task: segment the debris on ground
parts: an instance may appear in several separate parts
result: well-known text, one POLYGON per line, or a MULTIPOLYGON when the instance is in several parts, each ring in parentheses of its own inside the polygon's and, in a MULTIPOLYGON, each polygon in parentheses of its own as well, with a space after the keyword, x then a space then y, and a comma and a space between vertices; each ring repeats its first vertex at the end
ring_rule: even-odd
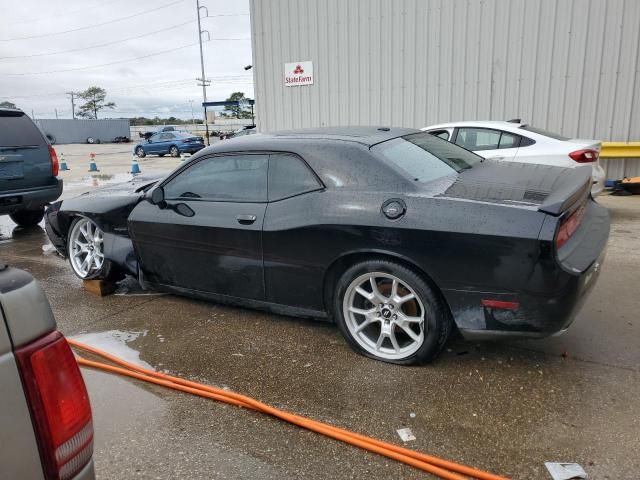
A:
POLYGON ((545 465, 553 480, 567 480, 586 479, 587 475, 583 468, 579 465, 575 463, 567 463, 545 462, 545 465))
POLYGON ((131 277, 128 277, 123 280, 117 283, 114 295, 119 296, 157 296, 168 295, 163 292, 158 292, 150 290, 144 290, 136 280, 131 277))
POLYGON ((401 428, 403 429, 398 429, 397 432, 403 442, 407 442, 416 440, 416 438, 413 434, 410 428, 401 428))
POLYGON ((42 246, 42 248, 43 254, 47 255, 51 254, 55 254, 58 252, 52 243, 49 243, 42 246))

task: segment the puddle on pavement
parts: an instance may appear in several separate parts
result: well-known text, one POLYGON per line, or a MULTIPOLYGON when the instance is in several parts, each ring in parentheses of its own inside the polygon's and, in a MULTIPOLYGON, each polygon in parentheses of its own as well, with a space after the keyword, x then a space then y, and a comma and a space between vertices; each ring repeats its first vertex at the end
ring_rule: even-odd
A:
POLYGON ((110 330, 110 331, 90 333, 71 336, 69 338, 105 351, 124 360, 142 367, 155 370, 151 365, 140 359, 140 352, 132 348, 127 344, 142 336, 147 336, 148 330, 138 331, 128 331, 110 330))
POLYGON ((74 193, 73 196, 87 190, 113 184, 128 182, 134 178, 134 175, 127 173, 119 174, 103 174, 87 175, 80 180, 72 181, 65 181, 63 197, 68 198, 68 193, 74 193))

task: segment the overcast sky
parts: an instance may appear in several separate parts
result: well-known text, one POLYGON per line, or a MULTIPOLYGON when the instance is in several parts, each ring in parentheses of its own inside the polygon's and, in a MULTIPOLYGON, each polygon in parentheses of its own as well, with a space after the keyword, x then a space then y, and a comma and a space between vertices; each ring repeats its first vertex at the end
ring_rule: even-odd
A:
MULTIPOLYGON (((100 117, 173 116, 187 119, 191 117, 189 100, 193 100, 195 117, 201 117, 202 90, 194 79, 200 76, 199 50, 197 43, 196 0, 25 0, 0 0, 0 101, 9 100, 30 114, 34 110, 36 118, 55 118, 55 108, 60 118, 71 118, 71 103, 65 92, 83 90, 90 86, 100 86, 107 90, 109 100, 116 102, 117 106, 113 111, 102 111, 100 117)), ((205 73, 213 82, 207 90, 209 100, 224 100, 233 91, 243 91, 249 98, 253 98, 252 71, 245 71, 243 67, 251 63, 250 21, 248 0, 201 0, 201 4, 208 7, 210 18, 203 19, 202 28, 210 32, 211 40, 204 43, 205 73)))

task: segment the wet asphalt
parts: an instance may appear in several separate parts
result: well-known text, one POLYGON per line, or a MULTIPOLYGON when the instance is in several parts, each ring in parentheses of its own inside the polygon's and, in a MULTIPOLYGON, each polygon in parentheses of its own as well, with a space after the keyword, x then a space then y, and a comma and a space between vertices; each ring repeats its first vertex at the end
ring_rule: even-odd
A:
MULTIPOLYGON (((61 332, 160 370, 256 397, 272 405, 401 445, 396 429, 409 427, 417 439, 405 446, 518 479, 548 479, 544 461, 578 462, 593 479, 640 479, 640 300, 640 197, 603 197, 598 200, 611 209, 612 232, 601 276, 577 319, 565 335, 544 340, 496 343, 471 343, 454 337, 440 358, 429 366, 407 368, 373 361, 352 352, 333 325, 165 295, 143 295, 130 278, 118 286, 118 294, 100 298, 85 291, 65 261, 50 250, 43 228, 20 230, 6 217, 0 217, 0 259, 33 274, 46 290, 61 332)), ((83 368, 94 411, 96 472, 99 479, 296 479, 342 479, 433 478, 423 472, 253 412, 83 368)))

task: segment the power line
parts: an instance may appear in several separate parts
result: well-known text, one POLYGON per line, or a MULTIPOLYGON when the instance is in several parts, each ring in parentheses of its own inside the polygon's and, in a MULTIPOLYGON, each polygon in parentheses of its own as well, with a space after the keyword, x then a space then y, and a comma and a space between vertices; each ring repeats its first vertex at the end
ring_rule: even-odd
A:
POLYGON ((0 39, 0 42, 4 42, 20 40, 39 38, 51 36, 55 36, 73 32, 80 31, 100 26, 111 24, 146 14, 163 9, 184 1, 185 0, 177 0, 158 7, 134 14, 104 22, 96 24, 87 25, 73 29, 62 31, 21 37, 17 37, 6 39, 0 39))
MULTIPOLYGON (((18 37, 6 39, 0 39, 0 42, 5 42, 29 39, 40 38, 50 36, 55 36, 78 31, 85 30, 90 28, 102 26, 114 23, 132 18, 162 9, 184 1, 185 0, 177 0, 173 2, 150 10, 143 11, 139 13, 97 24, 90 25, 64 31, 22 37, 18 37)), ((249 16, 249 14, 219 14, 211 15, 205 18, 234 17, 249 16)), ((226 38, 218 38, 212 40, 245 40, 244 38, 240 39, 226 38)), ((2 57, 5 58, 14 58, 12 57, 2 57)))
MULTIPOLYGON (((87 12, 87 8, 93 5, 87 5, 88 2, 83 2, 83 7, 76 9, 72 10, 68 10, 62 13, 41 17, 34 19, 20 20, 16 21, 11 19, 6 25, 20 25, 25 24, 36 23, 45 20, 49 20, 54 18, 58 18, 70 15, 79 12, 87 12)), ((98 0, 91 3, 97 3, 103 6, 107 3, 107 5, 118 3, 124 0, 115 0, 108 3, 103 0, 98 0)))
POLYGON ((75 52, 108 46, 132 40, 134 40, 159 33, 177 28, 194 22, 196 20, 189 20, 189 21, 174 25, 158 30, 132 37, 122 39, 101 44, 61 51, 43 53, 39 53, 27 55, 21 55, 0 57, 0 60, 20 58, 28 58, 44 56, 50 56, 55 55, 75 52))
POLYGON ((68 72, 97 68, 114 65, 151 57, 175 51, 193 46, 198 44, 198 41, 193 43, 170 49, 165 50, 146 55, 118 61, 102 64, 78 67, 67 69, 49 71, 39 72, 4 73, 0 74, 4 76, 17 76, 40 75, 68 72))

